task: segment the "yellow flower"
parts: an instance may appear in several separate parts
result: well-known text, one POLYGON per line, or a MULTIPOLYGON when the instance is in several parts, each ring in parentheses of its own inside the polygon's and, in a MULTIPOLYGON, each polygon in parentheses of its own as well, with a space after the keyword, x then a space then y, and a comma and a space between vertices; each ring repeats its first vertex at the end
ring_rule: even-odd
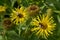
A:
POLYGON ((0 12, 7 10, 6 9, 6 7, 4 6, 0 6, 0 12))
POLYGON ((36 19, 35 17, 31 23, 32 27, 33 26, 35 27, 30 30, 36 32, 36 36, 37 35, 40 37, 47 38, 50 34, 54 34, 53 33, 52 31, 56 29, 55 28, 56 23, 54 23, 53 17, 49 17, 49 15, 44 14, 41 16, 40 14, 40 18, 38 15, 36 19))
POLYGON ((14 23, 18 24, 19 23, 23 23, 25 20, 27 16, 25 11, 24 11, 23 7, 19 8, 16 8, 16 10, 13 10, 13 13, 11 13, 11 18, 13 22, 14 20, 14 23))

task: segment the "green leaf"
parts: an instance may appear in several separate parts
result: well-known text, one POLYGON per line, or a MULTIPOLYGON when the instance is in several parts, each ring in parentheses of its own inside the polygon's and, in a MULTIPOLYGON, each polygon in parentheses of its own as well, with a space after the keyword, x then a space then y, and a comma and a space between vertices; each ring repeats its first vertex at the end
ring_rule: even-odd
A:
POLYGON ((58 15, 57 17, 60 24, 60 16, 58 15))
POLYGON ((0 40, 3 40, 3 38, 0 34, 0 40))

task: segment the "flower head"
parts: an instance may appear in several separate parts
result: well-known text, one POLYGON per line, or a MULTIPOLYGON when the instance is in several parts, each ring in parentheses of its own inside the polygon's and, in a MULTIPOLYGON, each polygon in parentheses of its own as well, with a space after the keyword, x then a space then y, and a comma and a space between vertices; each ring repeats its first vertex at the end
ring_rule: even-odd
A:
POLYGON ((0 6, 0 12, 7 10, 6 9, 6 7, 4 6, 0 6))
POLYGON ((27 16, 25 10, 24 12, 23 7, 19 8, 21 9, 17 8, 15 11, 14 9, 12 14, 11 12, 11 18, 13 22, 14 20, 14 23, 18 24, 19 23, 23 23, 25 20, 27 16))
POLYGON ((5 20, 4 18, 3 24, 3 28, 7 30, 11 29, 13 25, 13 24, 10 19, 6 18, 5 20))
POLYGON ((35 17, 31 23, 31 24, 35 27, 30 30, 32 31, 36 31, 36 35, 38 35, 40 37, 41 36, 45 38, 46 38, 51 34, 53 34, 53 32, 52 32, 55 28, 56 23, 55 25, 53 18, 54 17, 49 17, 49 15, 45 15, 45 14, 39 17, 38 15, 36 19, 35 17))
POLYGON ((31 16, 34 15, 39 12, 39 7, 36 5, 30 5, 27 9, 27 10, 30 16, 31 14, 31 16))

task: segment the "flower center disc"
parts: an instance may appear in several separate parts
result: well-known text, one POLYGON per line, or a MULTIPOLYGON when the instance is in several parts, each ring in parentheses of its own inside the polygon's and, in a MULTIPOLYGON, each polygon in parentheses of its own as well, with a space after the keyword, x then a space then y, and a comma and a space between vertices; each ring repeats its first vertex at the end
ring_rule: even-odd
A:
POLYGON ((18 17, 21 18, 24 16, 22 14, 18 14, 18 17))
POLYGON ((33 10, 38 9, 34 6, 33 6, 29 9, 33 10))
POLYGON ((47 25, 40 23, 39 22, 39 27, 43 28, 41 29, 46 29, 47 27, 47 25))
POLYGON ((11 23, 11 21, 10 20, 6 20, 5 19, 4 24, 10 25, 11 23))

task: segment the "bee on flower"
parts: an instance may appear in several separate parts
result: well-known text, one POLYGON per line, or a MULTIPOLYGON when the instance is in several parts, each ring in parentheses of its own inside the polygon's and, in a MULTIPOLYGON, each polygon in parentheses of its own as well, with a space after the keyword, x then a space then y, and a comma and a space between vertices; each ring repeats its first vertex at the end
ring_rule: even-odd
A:
POLYGON ((33 32, 36 32, 36 34, 39 38, 40 37, 48 39, 47 38, 50 34, 54 34, 53 33, 52 31, 55 30, 56 23, 54 23, 53 17, 50 16, 46 14, 42 14, 44 15, 37 16, 37 18, 34 18, 32 22, 31 21, 31 25, 34 27, 30 30, 33 32))
POLYGON ((11 14, 11 18, 12 22, 16 23, 18 26, 19 23, 23 23, 27 17, 26 12, 25 12, 23 7, 19 8, 14 9, 16 10, 12 10, 13 12, 11 14))

